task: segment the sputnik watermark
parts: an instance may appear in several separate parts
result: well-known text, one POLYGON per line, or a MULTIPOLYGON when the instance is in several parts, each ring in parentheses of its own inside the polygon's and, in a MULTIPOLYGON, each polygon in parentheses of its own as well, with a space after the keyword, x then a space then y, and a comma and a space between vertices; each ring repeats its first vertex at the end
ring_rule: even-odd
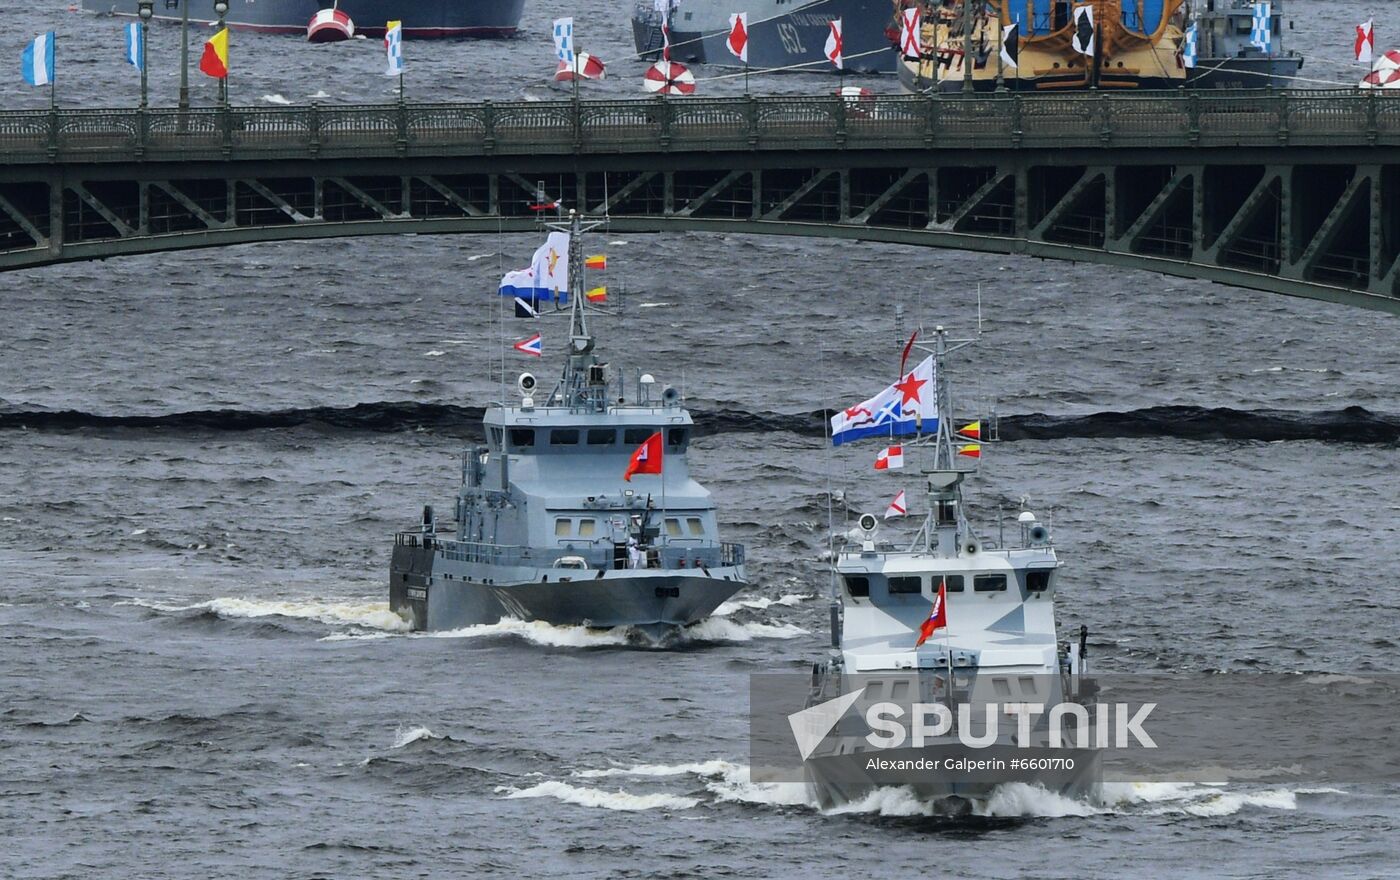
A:
POLYGON ((1010 743, 1025 748, 1132 748, 1157 748, 1156 743, 1142 726, 1157 704, 1147 703, 1134 707, 1126 703, 1102 703, 1089 707, 1076 703, 1060 703, 1051 707, 1047 715, 1045 705, 1035 703, 984 703, 982 719, 975 719, 976 706, 968 703, 957 704, 957 725, 953 723, 953 712, 944 703, 915 703, 910 707, 908 723, 903 720, 906 714, 904 706, 891 702, 878 702, 866 708, 865 721, 872 731, 864 738, 871 746, 881 749, 901 748, 908 741, 915 748, 923 748, 930 739, 942 739, 953 733, 963 747, 976 749, 1009 744, 1002 736, 1000 720, 1005 716, 1015 716, 1015 737, 1010 743), (1032 735, 1033 724, 1041 715, 1046 715, 1044 743, 1036 742, 1032 735))

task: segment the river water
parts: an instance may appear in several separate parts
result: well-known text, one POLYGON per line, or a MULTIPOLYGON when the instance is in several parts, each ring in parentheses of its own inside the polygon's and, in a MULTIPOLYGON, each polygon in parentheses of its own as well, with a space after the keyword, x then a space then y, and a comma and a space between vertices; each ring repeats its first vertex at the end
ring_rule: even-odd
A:
MULTIPOLYGON (((829 475, 857 510, 881 510, 900 482, 868 475, 868 449, 826 454, 810 411, 867 397, 891 371, 895 302, 915 321, 972 330, 980 287, 985 338, 955 365, 961 399, 1004 413, 1008 429, 1041 412, 1054 431, 990 448, 970 499, 985 516, 1022 498, 1052 515, 1062 560, 1061 626, 1088 624, 1098 669, 1238 675, 1264 671, 1357 676, 1400 669, 1395 432, 1347 426, 1394 425, 1400 405, 1396 318, 1136 272, 869 244, 694 235, 605 237, 611 283, 627 286, 627 314, 598 328, 611 357, 681 385, 705 428, 691 466, 716 495, 725 537, 748 544, 753 585, 666 652, 641 649, 617 634, 509 623, 436 637, 406 635, 384 596, 390 536, 426 502, 449 503, 460 446, 476 432, 458 409, 489 403, 500 391, 499 272, 527 263, 535 236, 422 237, 272 244, 72 265, 6 275, 0 386, 0 877, 774 876, 1177 877, 1395 876, 1400 803, 1393 786, 1114 785, 1092 804, 1009 786, 968 819, 939 818, 901 791, 832 815, 816 810, 800 789, 747 780, 747 675, 801 669, 825 655, 825 495, 829 475), (1067 417, 1107 411, 1119 429, 1097 432, 1067 417), (1284 434, 1235 430, 1261 417, 1284 434)), ((573 13, 583 47, 614 63, 597 94, 639 94, 623 3, 571 0, 529 6, 523 38, 501 43, 409 44, 410 94, 432 99, 548 97, 548 18, 573 13)), ((236 35, 234 97, 258 102, 380 99, 390 94, 375 44, 309 47, 294 39, 236 35)), ((45 27, 59 31, 61 104, 132 104, 136 81, 121 62, 118 25, 47 3, 0 8, 1 55, 45 27)), ((1294 1, 1292 41, 1317 79, 1357 78, 1346 58, 1360 3, 1294 1)), ((823 93, 830 77, 793 75, 755 80, 766 92, 823 93)), ((6 107, 44 105, 16 76, 0 85, 6 107)), ((152 63, 173 57, 174 29, 152 29, 152 63)), ((152 76, 158 104, 173 102, 175 79, 168 65, 152 76)), ((1376 30, 1400 33, 1393 9, 1376 30)))

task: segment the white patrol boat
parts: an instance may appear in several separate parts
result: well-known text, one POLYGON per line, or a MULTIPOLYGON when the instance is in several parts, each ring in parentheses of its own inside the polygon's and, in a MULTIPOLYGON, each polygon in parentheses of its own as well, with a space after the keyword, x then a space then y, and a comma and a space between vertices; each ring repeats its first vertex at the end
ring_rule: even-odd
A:
MULTIPOLYGON (((967 518, 961 486, 976 467, 984 439, 995 439, 995 424, 978 421, 956 429, 945 363, 949 353, 974 341, 949 342, 943 327, 936 328, 927 359, 880 395, 832 417, 833 442, 876 437, 899 444, 901 435, 914 434, 912 441, 888 447, 879 455, 886 471, 902 465, 904 454, 924 465, 917 470, 927 501, 927 511, 913 535, 885 535, 881 521, 868 512, 848 534, 833 537, 832 657, 814 668, 809 707, 846 697, 865 709, 882 702, 946 706, 948 723, 917 741, 912 734, 897 743, 893 725, 872 735, 871 716, 862 710, 845 715, 803 762, 804 774, 825 808, 859 800, 878 787, 905 785, 939 810, 964 811, 1006 781, 1026 781, 1072 797, 1093 796, 1101 776, 1099 752, 1089 748, 1050 748, 1051 744, 1087 745, 1096 741, 1090 728, 1049 736, 1049 719, 1092 710, 1093 683, 1085 678, 1085 630, 1081 627, 1078 644, 1058 644, 1054 604, 1061 569, 1048 524, 1024 508, 1018 515, 1013 541, 979 536, 967 518), (1027 704, 1040 710, 1023 726, 1011 715, 992 729, 983 710, 990 704, 1001 714, 1027 704), (989 760, 988 772, 967 772, 968 760, 989 760), (897 770, 922 760, 920 772, 902 776, 897 770), (1020 758, 1032 772, 1008 772, 1020 758)), ((904 515, 901 492, 885 519, 904 515)))

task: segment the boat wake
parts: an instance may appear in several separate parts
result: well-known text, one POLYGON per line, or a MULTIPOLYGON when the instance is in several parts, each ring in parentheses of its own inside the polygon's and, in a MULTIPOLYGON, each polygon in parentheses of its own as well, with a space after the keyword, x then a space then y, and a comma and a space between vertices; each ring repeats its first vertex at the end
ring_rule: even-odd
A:
MULTIPOLYGON (((716 758, 699 762, 675 764, 642 764, 573 771, 569 781, 542 782, 527 789, 498 788, 509 797, 551 797, 581 806, 636 810, 655 809, 682 810, 704 805, 733 804, 781 809, 799 807, 830 817, 862 815, 893 818, 940 817, 940 803, 919 798, 910 787, 880 788, 859 801, 822 811, 809 786, 800 782, 754 782, 747 766, 716 758), (624 787, 606 790, 574 784, 584 780, 598 786, 600 780, 610 780, 624 787), (677 782, 687 787, 683 792, 650 789, 678 786, 677 782), (703 785, 704 796, 696 796, 694 784, 703 785)), ((1134 814, 1138 815, 1213 818, 1233 815, 1247 809, 1296 810, 1300 796, 1343 793, 1336 789, 1295 789, 1273 788, 1238 790, 1219 784, 1181 783, 1104 783, 1099 800, 1076 800, 1024 783, 1008 783, 998 787, 989 798, 972 802, 971 816, 986 818, 1060 818, 1134 814)))
POLYGON ((242 620, 277 617, 318 622, 332 626, 349 626, 379 637, 394 633, 406 633, 410 627, 409 623, 390 609, 387 602, 370 599, 334 600, 313 597, 282 600, 266 600, 226 597, 185 605, 171 605, 136 598, 120 601, 115 604, 140 607, 165 614, 209 613, 223 619, 242 620))

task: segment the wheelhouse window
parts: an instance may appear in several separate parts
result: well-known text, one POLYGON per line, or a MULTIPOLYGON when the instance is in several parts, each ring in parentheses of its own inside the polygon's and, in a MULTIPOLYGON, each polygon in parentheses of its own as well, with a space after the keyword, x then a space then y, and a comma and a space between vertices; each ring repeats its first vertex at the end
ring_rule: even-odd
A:
POLYGON ((511 428, 509 432, 509 438, 511 449, 529 449, 534 447, 535 443, 535 431, 531 428, 511 428))
POLYGON ((1031 570, 1026 573, 1026 587, 1029 592, 1042 592, 1048 589, 1051 573, 1049 570, 1031 570))
POLYGON ((590 446, 606 446, 615 445, 617 436, 614 429, 593 428, 588 430, 587 435, 587 444, 590 446))
POLYGON ((942 580, 946 585, 946 592, 963 592, 965 588, 964 575, 945 575, 942 580))
POLYGON ((698 537, 705 535, 704 525, 701 519, 697 517, 686 517, 686 526, 690 535, 698 537))
POLYGON ((572 534, 572 523, 570 519, 566 518, 558 518, 555 522, 555 533, 556 537, 570 537, 572 534))
POLYGON ((670 428, 667 432, 667 444, 670 449, 674 451, 680 451, 687 443, 689 431, 685 428, 670 428))
POLYGON ((624 429, 624 445, 639 445, 645 442, 656 432, 654 428, 644 427, 634 427, 624 429))
POLYGON ((591 538, 595 536, 597 531, 597 520, 590 518, 579 519, 578 528, 578 536, 581 538, 591 538))
POLYGON ((579 433, 578 429, 554 429, 551 433, 550 442, 552 446, 574 446, 579 444, 579 433))
POLYGON ((990 592, 1005 591, 1007 587, 1007 579, 1005 574, 986 574, 974 576, 974 590, 977 592, 990 592))
POLYGON ((848 594, 854 597, 869 597, 869 577, 848 575, 844 577, 845 584, 848 594))
POLYGON ((922 578, 918 576, 889 577, 888 590, 890 594, 918 594, 922 592, 922 578))
POLYGON ((671 537, 682 537, 682 532, 681 525, 679 519, 675 518, 666 518, 665 524, 667 535, 671 537))

